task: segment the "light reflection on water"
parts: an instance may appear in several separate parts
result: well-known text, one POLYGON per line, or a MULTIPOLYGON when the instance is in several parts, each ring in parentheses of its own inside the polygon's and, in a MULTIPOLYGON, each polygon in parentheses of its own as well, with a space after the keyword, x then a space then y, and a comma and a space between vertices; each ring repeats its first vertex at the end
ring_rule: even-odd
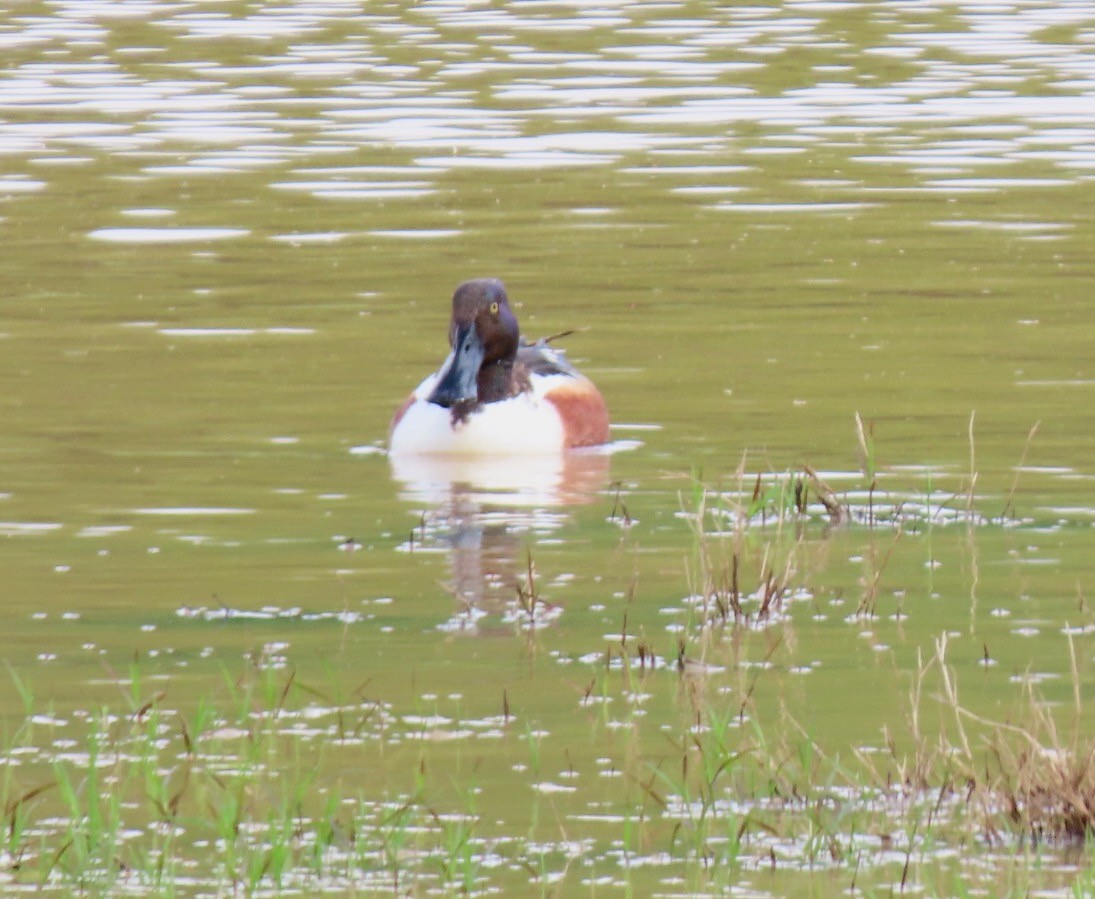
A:
POLYGON ((638 152, 695 146, 733 148, 735 135, 719 132, 751 122, 786 140, 822 139, 839 144, 838 127, 855 143, 868 128, 881 152, 860 159, 954 168, 1042 159, 1075 172, 1092 167, 1088 96, 1095 82, 1095 64, 1071 45, 1040 39, 1045 28, 1082 27, 1090 18, 1083 4, 965 6, 952 17, 954 31, 931 30, 933 7, 914 3, 876 15, 887 30, 878 46, 850 44, 833 6, 719 9, 708 19, 678 19, 678 11, 587 5, 573 18, 562 5, 523 5, 502 10, 467 10, 463 5, 423 4, 407 19, 361 13, 347 23, 348 40, 334 40, 327 34, 346 7, 297 2, 238 16, 229 10, 198 11, 157 3, 116 5, 60 2, 53 17, 14 17, 4 41, 15 53, 0 87, 0 106, 58 121, 5 121, 0 128, 8 154, 69 155, 73 147, 133 155, 145 172, 163 175, 240 172, 382 143, 422 155, 392 169, 395 191, 429 188, 420 176, 470 166, 610 165, 638 152), (799 75, 806 81, 777 92, 762 87, 776 56, 819 43, 829 58, 799 75), (935 125, 959 135, 984 122, 998 132, 992 140, 929 138, 913 150, 905 146, 908 125, 935 125), (145 42, 101 56, 122 29, 137 29, 145 42), (217 59, 222 42, 243 41, 244 65, 217 59), (583 35, 581 51, 540 46, 577 30, 583 35), (140 154, 169 148, 178 161, 140 163, 140 154), (1054 96, 1027 96, 1024 85, 1038 79, 1053 87, 1054 96), (575 127, 575 118, 613 119, 612 129, 575 127), (489 41, 478 35, 484 28, 506 36, 489 41), (558 125, 542 135, 537 124, 554 119, 558 125), (476 98, 485 77, 487 103, 476 98), (280 54, 269 43, 289 42, 280 54), (491 57, 477 59, 489 42, 491 57))

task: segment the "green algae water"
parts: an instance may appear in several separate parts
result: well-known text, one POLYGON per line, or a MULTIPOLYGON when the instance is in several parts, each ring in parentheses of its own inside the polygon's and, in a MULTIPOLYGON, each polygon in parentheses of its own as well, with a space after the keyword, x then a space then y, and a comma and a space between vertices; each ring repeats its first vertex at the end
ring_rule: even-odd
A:
POLYGON ((840 895, 846 891, 1071 895, 1092 888, 1086 848, 1058 841, 1030 842, 959 801, 920 817, 885 792, 888 758, 940 738, 962 746, 940 655, 957 686, 974 754, 1035 701, 1068 728, 1094 684, 1092 389, 1095 68, 1088 51, 1095 23, 1085 4, 465 4, 27 2, 0 11, 0 530, 4 597, 3 828, 0 875, 5 890, 166 894, 840 895), (612 452, 539 465, 393 466, 383 452, 392 411, 443 356, 452 288, 482 276, 502 277, 528 337, 576 329, 562 344, 605 395, 614 419, 612 452), (836 526, 820 501, 826 487, 852 515, 836 526), (797 478, 807 491, 799 512, 788 498, 797 478))

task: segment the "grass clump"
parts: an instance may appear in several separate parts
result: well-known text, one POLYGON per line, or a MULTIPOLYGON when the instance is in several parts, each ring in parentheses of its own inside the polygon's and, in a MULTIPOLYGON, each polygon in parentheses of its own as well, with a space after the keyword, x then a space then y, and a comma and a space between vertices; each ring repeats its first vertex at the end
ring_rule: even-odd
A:
POLYGON ((753 684, 743 685, 738 706, 712 702, 695 674, 683 676, 690 707, 689 723, 661 760, 650 762, 648 776, 637 775, 649 800, 670 827, 670 851, 693 861, 713 880, 753 866, 845 870, 853 882, 868 867, 900 863, 893 879, 905 888, 915 866, 927 863, 935 853, 958 847, 967 852, 1004 851, 1085 845, 1095 836, 1095 752, 1085 731, 1078 689, 1067 736, 1063 735, 1049 705, 1028 685, 1008 721, 995 721, 975 714, 960 703, 954 672, 946 662, 946 639, 941 637, 935 655, 920 667, 907 700, 908 736, 900 744, 889 730, 884 735, 884 752, 855 749, 846 753, 826 747, 783 706, 778 716, 761 725, 753 684), (929 735, 922 727, 931 705, 946 721, 929 735), (929 683, 939 689, 934 704, 924 695, 929 683))
POLYGON ((1053 711, 1053 706, 1040 696, 1030 679, 1024 682, 1020 705, 1009 720, 993 720, 973 713, 960 704, 956 674, 946 663, 947 637, 938 639, 935 655, 920 671, 913 699, 919 704, 923 679, 932 668, 938 672, 942 689, 940 698, 953 723, 933 740, 923 737, 916 712, 910 718, 916 743, 913 751, 897 767, 907 785, 923 789, 959 785, 979 818, 983 837, 990 843, 1012 840, 1034 844, 1085 841, 1095 835, 1095 744, 1086 728, 1074 642, 1068 635, 1073 687, 1071 718, 1063 732, 1053 711))

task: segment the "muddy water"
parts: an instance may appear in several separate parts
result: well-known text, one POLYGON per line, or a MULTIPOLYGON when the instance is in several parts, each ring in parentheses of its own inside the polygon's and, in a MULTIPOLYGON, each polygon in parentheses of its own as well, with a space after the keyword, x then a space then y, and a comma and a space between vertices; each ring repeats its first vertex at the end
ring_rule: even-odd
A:
MULTIPOLYGON (((1070 696, 1067 632, 1074 632, 1084 693, 1091 687, 1088 616, 1095 495, 1091 439, 1095 61, 1087 51, 1095 26, 1085 3, 692 5, 523 3, 498 8, 436 3, 364 9, 349 3, 71 2, 17 2, 0 13, 0 409, 0 498, 6 662, 58 711, 116 699, 116 679, 134 657, 185 706, 246 658, 369 687, 401 716, 437 706, 453 721, 510 712, 542 738, 551 763, 595 773, 618 753, 666 753, 662 733, 689 717, 670 669, 653 679, 647 722, 628 748, 574 713, 608 646, 627 633, 673 669, 681 639, 690 653, 698 563, 690 524, 699 479, 730 502, 753 494, 756 477, 810 466, 859 509, 877 502, 919 511, 904 528, 829 530, 816 514, 794 550, 794 584, 805 591, 785 619, 711 661, 736 686, 742 657, 766 671, 756 695, 791 706, 819 738, 878 744, 917 661, 943 632, 975 706, 1003 709, 1032 677, 1053 697, 1070 696), (565 341, 570 355, 601 387, 614 414, 614 453, 555 468, 394 471, 382 450, 392 409, 444 354, 448 295, 461 279, 504 277, 528 335, 583 329, 565 341), (544 612, 531 640, 513 594, 531 559, 544 612), (857 448, 855 413, 873 429, 879 496, 869 496, 857 448), (971 527, 970 507, 998 524, 971 527), (879 671, 888 687, 862 690, 879 671)), ((528 832, 526 776, 516 770, 480 800, 503 832, 528 832)), ((794 541, 760 525, 745 547, 753 584, 794 541)), ((558 813, 600 850, 587 799, 562 792, 558 813)), ((510 761, 525 748, 482 748, 472 732, 458 752, 510 761)), ((24 709, 13 692, 0 713, 17 723, 24 709)))

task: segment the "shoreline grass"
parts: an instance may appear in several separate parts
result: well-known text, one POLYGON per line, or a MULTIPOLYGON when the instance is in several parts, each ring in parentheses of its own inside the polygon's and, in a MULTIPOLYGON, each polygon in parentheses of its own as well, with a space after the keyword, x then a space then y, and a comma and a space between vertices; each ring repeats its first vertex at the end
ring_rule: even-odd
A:
MULTIPOLYGON (((482 789, 466 766, 443 775, 444 753, 435 750, 424 718, 353 703, 338 709, 319 700, 329 692, 301 682, 292 671, 272 671, 251 665, 191 714, 169 703, 169 689, 120 710, 102 707, 74 721, 62 751, 48 745, 30 716, 7 743, 0 792, 4 833, 0 856, 0 883, 34 885, 44 890, 113 891, 166 895, 195 886, 253 895, 314 890, 484 893, 492 883, 527 880, 545 892, 575 864, 601 864, 625 880, 653 857, 701 891, 717 892, 748 870, 831 871, 863 886, 903 858, 899 883, 911 883, 910 867, 954 850, 1020 855, 1083 849, 1095 829, 1095 753, 1087 739, 1077 660, 1073 658, 1074 700, 1064 721, 1028 684, 1005 720, 992 720, 964 708, 943 636, 915 674, 902 716, 874 747, 825 746, 785 708, 763 722, 754 697, 763 669, 741 669, 737 703, 712 702, 710 673, 699 665, 654 669, 629 654, 624 668, 605 667, 605 698, 677 685, 678 702, 687 710, 678 733, 638 746, 610 803, 626 853, 615 852, 616 841, 572 847, 563 819, 545 825, 543 814, 557 815, 556 787, 544 781, 530 835, 554 830, 554 839, 499 833, 480 810, 482 789), (403 774, 401 787, 377 791, 376 778, 356 779, 347 761, 363 757, 403 774), (383 749, 397 733, 417 748, 383 749), (358 716, 364 724, 347 730, 345 718, 358 716), (942 723, 924 725, 933 709, 942 723)), ((544 735, 515 714, 498 724, 508 757, 521 757, 530 784, 543 777, 544 735)))

